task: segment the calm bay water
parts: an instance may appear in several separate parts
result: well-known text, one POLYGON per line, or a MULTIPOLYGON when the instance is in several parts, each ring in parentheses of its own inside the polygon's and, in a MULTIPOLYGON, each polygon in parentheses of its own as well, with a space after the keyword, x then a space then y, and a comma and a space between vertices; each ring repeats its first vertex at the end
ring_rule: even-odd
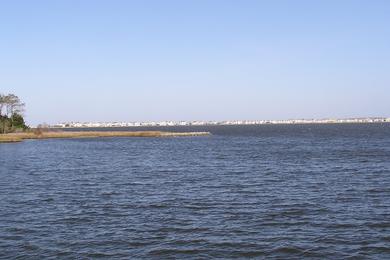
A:
POLYGON ((342 125, 282 125, 191 127, 166 128, 162 130, 191 131, 210 131, 214 135, 207 137, 154 138, 111 138, 89 139, 36 140, 0 145, 0 258, 8 259, 77 258, 87 259, 104 258, 153 258, 157 259, 188 258, 200 259, 219 258, 289 258, 293 259, 312 258, 349 258, 390 259, 390 124, 348 124, 342 125))

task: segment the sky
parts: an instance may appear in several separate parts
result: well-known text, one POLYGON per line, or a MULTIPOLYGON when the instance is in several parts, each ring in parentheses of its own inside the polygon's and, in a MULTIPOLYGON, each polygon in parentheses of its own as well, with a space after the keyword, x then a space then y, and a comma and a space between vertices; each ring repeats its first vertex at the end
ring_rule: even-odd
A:
POLYGON ((88 0, 10 1, 0 0, 0 93, 15 93, 26 103, 26 121, 31 124, 77 121, 93 121, 234 120, 309 118, 338 118, 376 116, 390 117, 390 1, 368 0, 322 0, 317 1, 289 0, 249 1, 212 0, 174 1, 88 0))

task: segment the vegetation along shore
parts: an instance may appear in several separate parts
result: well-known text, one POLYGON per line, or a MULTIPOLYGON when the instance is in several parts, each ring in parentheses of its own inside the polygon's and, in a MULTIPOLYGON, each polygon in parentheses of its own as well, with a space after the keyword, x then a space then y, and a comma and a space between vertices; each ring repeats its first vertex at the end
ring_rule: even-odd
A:
POLYGON ((18 96, 11 94, 6 95, 0 94, 0 143, 11 142, 19 142, 25 139, 38 139, 61 138, 85 138, 108 137, 168 137, 191 136, 199 136, 208 135, 211 133, 205 132, 173 132, 151 131, 54 131, 48 130, 44 131, 41 129, 30 129, 24 122, 23 114, 25 105, 21 101, 18 96))
POLYGON ((25 139, 41 139, 64 138, 86 138, 109 137, 171 137, 194 136, 205 136, 211 134, 208 132, 173 132, 151 131, 55 131, 57 132, 51 131, 46 132, 36 131, 31 131, 27 132, 2 134, 0 134, 0 143, 9 142, 19 142, 25 139))
POLYGON ((18 96, 12 94, 4 95, 0 93, 0 134, 15 132, 19 132, 26 131, 28 128, 24 121, 23 114, 25 105, 21 101, 18 96))

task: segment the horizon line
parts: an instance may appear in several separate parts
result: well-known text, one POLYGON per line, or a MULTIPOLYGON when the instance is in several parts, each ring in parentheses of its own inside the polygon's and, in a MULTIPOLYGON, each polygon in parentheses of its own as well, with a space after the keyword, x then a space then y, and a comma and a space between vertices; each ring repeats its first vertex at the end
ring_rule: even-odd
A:
POLYGON ((141 121, 82 121, 68 121, 52 124, 39 124, 36 126, 59 127, 122 127, 157 126, 185 126, 208 125, 248 125, 271 124, 288 124, 311 123, 390 123, 390 117, 359 117, 337 118, 328 118, 323 118, 319 119, 311 118, 289 119, 270 119, 248 120, 163 120, 141 121))

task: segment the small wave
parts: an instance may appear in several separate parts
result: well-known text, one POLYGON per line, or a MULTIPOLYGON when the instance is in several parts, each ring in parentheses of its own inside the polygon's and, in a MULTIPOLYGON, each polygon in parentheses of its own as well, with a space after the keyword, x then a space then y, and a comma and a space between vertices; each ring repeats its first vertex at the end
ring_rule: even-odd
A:
POLYGON ((171 232, 184 233, 201 232, 206 232, 210 230, 209 228, 193 227, 183 228, 185 227, 180 228, 170 227, 164 227, 156 230, 156 232, 171 232))
POLYGON ((281 247, 277 247, 273 249, 272 249, 270 253, 273 254, 304 254, 306 251, 300 248, 292 246, 279 246, 281 247))
POLYGON ((381 253, 390 253, 390 247, 388 246, 364 246, 359 248, 359 251, 372 254, 381 253))
POLYGON ((40 248, 39 246, 32 244, 28 242, 27 243, 23 243, 22 248, 29 251, 35 250, 39 250, 40 248))
POLYGON ((106 197, 110 196, 115 195, 120 195, 121 193, 114 191, 106 191, 108 192, 103 192, 102 191, 101 196, 108 196, 106 197))
POLYGON ((86 223, 90 223, 94 221, 91 218, 87 217, 65 217, 67 218, 63 218, 52 221, 51 224, 75 224, 86 223))
POLYGON ((260 250, 258 251, 249 251, 241 252, 237 252, 237 257, 242 257, 249 258, 265 256, 267 255, 265 251, 260 251, 260 250))
POLYGON ((177 257, 179 255, 197 255, 202 254, 207 252, 207 250, 197 249, 156 249, 149 251, 149 253, 151 256, 155 256, 164 257, 173 256, 177 257))
POLYGON ((27 234, 31 234, 36 232, 36 230, 32 229, 25 228, 19 227, 10 227, 6 229, 6 231, 11 233, 13 234, 22 235, 27 234))

